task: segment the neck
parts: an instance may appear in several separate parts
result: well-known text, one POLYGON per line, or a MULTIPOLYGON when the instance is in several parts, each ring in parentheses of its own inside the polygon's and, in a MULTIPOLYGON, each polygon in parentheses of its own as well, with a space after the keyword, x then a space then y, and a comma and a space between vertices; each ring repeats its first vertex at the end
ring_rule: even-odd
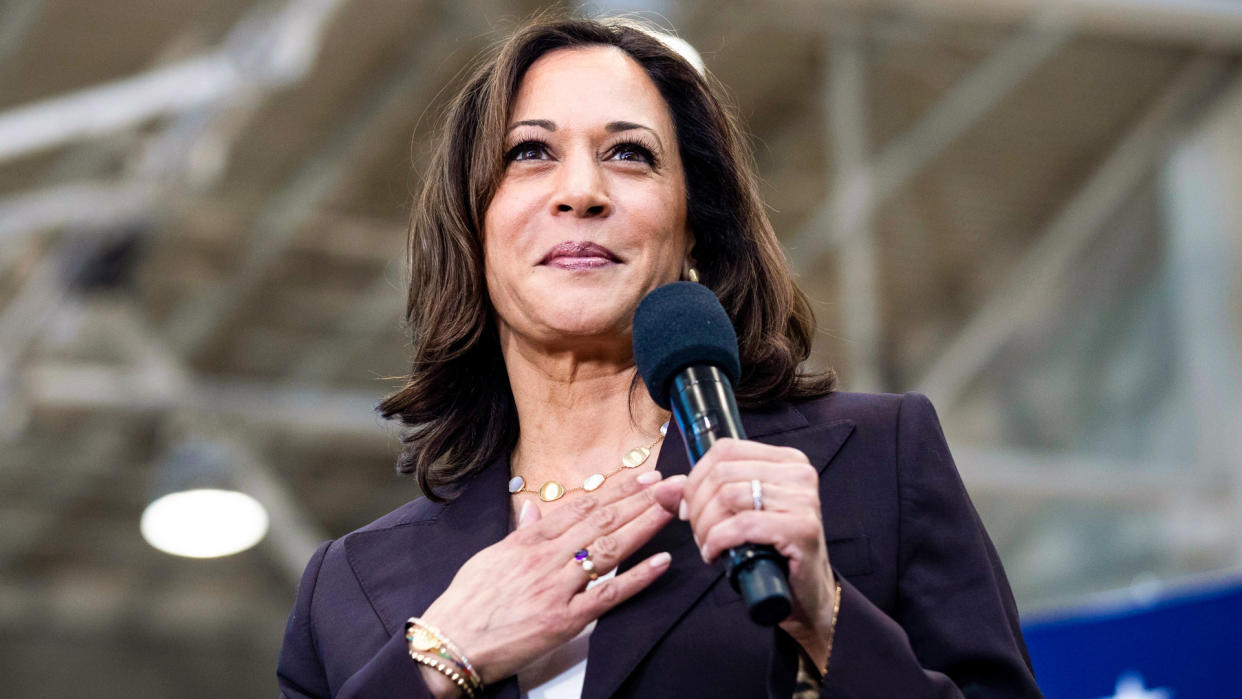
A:
MULTIPOLYGON (((518 415, 521 433, 511 460, 512 472, 536 484, 551 478, 569 486, 579 484, 589 475, 614 470, 624 453, 636 446, 648 446, 659 437, 659 426, 668 419, 668 414, 653 403, 640 381, 635 385, 635 367, 629 351, 554 351, 532 347, 510 335, 500 340, 518 415)), ((653 468, 654 458, 642 466, 643 470, 653 468)))

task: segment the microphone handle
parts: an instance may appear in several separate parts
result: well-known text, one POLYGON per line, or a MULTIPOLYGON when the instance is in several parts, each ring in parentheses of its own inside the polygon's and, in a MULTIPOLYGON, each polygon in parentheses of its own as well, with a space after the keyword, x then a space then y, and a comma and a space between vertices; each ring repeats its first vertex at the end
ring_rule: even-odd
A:
MULTIPOLYGON (((695 464, 718 439, 725 438, 746 439, 729 378, 714 365, 690 365, 673 376, 670 399, 673 413, 684 439, 691 465, 695 464)), ((788 563, 772 546, 747 543, 728 550, 726 554, 726 571, 731 584, 739 591, 747 603, 750 618, 761 626, 773 626, 788 617, 792 607, 792 600, 787 581, 788 563)))

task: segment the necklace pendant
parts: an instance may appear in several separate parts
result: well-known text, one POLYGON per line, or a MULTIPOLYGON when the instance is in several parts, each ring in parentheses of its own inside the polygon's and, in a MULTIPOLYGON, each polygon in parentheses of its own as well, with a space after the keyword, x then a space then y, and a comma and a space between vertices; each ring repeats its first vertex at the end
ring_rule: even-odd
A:
POLYGON ((511 494, 515 494, 522 491, 525 486, 525 482, 522 476, 516 476, 511 478, 508 485, 508 492, 511 494))
POLYGON ((650 450, 646 447, 636 447, 625 454, 622 458, 622 465, 626 468, 632 469, 641 465, 646 461, 650 454, 650 450))
POLYGON ((583 484, 583 489, 588 492, 593 492, 603 485, 607 476, 597 473, 588 477, 583 484))
POLYGON ((539 496, 542 501, 547 502, 551 502, 557 500, 563 496, 565 492, 565 488, 557 482, 551 480, 544 483, 539 490, 539 496))

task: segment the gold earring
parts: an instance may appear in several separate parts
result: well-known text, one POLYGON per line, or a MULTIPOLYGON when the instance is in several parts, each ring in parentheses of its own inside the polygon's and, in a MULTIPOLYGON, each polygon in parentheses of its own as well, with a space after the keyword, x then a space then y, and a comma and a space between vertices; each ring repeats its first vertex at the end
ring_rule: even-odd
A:
POLYGON ((691 266, 687 266, 686 272, 686 276, 688 281, 696 283, 700 281, 698 271, 695 267, 691 266))

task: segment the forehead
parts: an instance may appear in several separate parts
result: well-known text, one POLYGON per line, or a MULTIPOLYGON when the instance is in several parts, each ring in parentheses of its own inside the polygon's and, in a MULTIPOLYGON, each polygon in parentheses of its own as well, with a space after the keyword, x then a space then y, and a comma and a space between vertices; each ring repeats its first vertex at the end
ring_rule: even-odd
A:
POLYGON ((667 105, 653 82, 639 63, 622 50, 611 46, 591 46, 556 50, 543 55, 532 64, 522 79, 512 109, 512 121, 543 118, 555 121, 591 122, 632 121, 672 133, 672 122, 667 105))

